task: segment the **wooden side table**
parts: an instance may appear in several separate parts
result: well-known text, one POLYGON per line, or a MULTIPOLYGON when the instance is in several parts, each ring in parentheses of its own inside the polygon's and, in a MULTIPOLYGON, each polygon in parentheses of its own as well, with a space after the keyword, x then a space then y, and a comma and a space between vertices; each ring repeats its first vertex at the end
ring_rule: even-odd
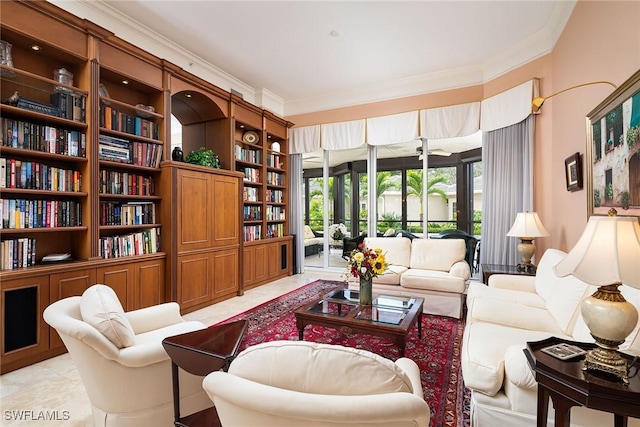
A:
POLYGON ((180 401, 178 367, 194 375, 205 376, 214 371, 222 369, 226 371, 236 354, 248 323, 247 319, 210 327, 200 330, 165 338, 162 343, 172 362, 172 372, 175 427, 220 426, 219 418, 214 407, 184 417, 180 417, 180 401))
MULTIPOLYGON (((523 350, 538 382, 537 427, 546 427, 547 419, 549 398, 551 398, 555 412, 555 427, 570 427, 570 411, 573 406, 582 406, 614 414, 614 427, 627 427, 627 417, 640 418, 640 378, 637 374, 630 376, 628 385, 624 385, 622 381, 613 376, 582 370, 584 357, 565 361, 559 360, 541 351, 545 347, 563 342, 579 346, 584 349, 594 348, 594 344, 579 343, 552 337, 545 340, 527 343, 527 348, 523 350)), ((633 357, 622 355, 631 361, 633 357)), ((637 363, 633 369, 639 369, 637 363)))
POLYGON ((488 284, 489 277, 494 274, 505 274, 516 275, 535 276, 535 272, 523 271, 518 270, 516 265, 487 264, 486 264, 481 264, 481 266, 483 277, 483 283, 488 284))

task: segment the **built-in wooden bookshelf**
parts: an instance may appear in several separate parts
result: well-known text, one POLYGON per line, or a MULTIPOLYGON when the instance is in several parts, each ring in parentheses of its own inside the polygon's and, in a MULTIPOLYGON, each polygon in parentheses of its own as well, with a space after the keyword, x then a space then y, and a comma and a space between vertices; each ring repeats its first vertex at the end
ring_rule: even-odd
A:
POLYGON ((119 38, 107 30, 64 11, 49 2, 9 1, 2 2, 0 39, 12 45, 12 63, 0 63, 0 198, 2 205, 0 279, 0 372, 7 372, 66 351, 58 335, 43 321, 42 312, 49 304, 63 298, 81 295, 90 285, 103 282, 115 290, 126 311, 175 300, 187 311, 242 293, 244 288, 256 286, 292 273, 292 238, 289 234, 287 134, 290 123, 119 38), (170 115, 174 114, 182 120, 184 153, 206 146, 220 155, 221 171, 212 171, 170 160, 170 115), (70 253, 70 259, 62 263, 42 263, 43 255, 70 253), (256 142, 246 141, 241 137, 250 129, 258 135, 256 142), (244 241, 245 228, 254 227, 255 240, 244 241), (208 203, 200 203, 199 190, 205 191, 208 203), (192 218, 198 218, 203 227, 194 228, 192 218), (273 141, 280 143, 280 151, 273 149, 273 141))

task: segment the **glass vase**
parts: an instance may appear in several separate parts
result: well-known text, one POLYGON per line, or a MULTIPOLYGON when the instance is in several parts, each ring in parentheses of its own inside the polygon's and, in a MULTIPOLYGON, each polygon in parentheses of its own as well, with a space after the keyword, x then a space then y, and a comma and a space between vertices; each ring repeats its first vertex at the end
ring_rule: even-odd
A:
POLYGON ((372 306, 372 276, 360 276, 359 301, 361 306, 372 306))

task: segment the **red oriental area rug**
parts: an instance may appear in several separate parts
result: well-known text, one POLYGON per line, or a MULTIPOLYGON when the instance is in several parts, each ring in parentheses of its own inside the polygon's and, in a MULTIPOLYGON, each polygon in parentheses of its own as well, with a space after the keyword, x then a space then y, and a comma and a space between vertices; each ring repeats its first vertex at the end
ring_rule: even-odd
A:
MULTIPOLYGON (((469 427, 469 392, 464 386, 461 374, 460 358, 464 321, 447 317, 431 315, 422 315, 422 339, 418 338, 416 327, 411 330, 406 342, 405 356, 415 361, 420 369, 424 397, 431 409, 431 427, 469 427)), ((336 287, 337 282, 318 280, 221 322, 225 323, 246 318, 249 322, 240 350, 252 345, 275 340, 298 340, 298 332, 293 311, 312 300, 320 297, 336 287)), ((394 360, 399 359, 399 351, 393 342, 388 339, 359 334, 345 334, 334 329, 311 325, 305 328, 305 340, 316 342, 341 345, 364 349, 394 360)))

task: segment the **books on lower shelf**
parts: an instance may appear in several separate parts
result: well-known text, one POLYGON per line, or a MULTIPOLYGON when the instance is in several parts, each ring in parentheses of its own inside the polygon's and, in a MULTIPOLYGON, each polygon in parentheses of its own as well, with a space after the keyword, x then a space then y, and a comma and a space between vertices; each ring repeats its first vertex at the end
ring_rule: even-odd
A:
POLYGON ((133 225, 156 224, 156 210, 155 203, 150 201, 132 202, 126 202, 124 203, 108 201, 100 202, 100 225, 133 225))
POLYGON ((12 270, 20 268, 24 268, 32 266, 36 264, 36 240, 32 238, 20 238, 16 239, 8 239, 2 241, 0 247, 1 251, 0 260, 0 270, 12 270))
POLYGON ((5 158, 0 158, 0 188, 36 189, 41 190, 77 192, 82 191, 82 177, 80 172, 74 170, 55 167, 39 162, 5 158))
POLYGON ((155 227, 145 230, 123 235, 100 237, 100 256, 105 259, 132 256, 155 253, 160 250, 160 228, 155 227))
POLYGON ((251 241, 260 240, 261 238, 261 225, 245 225, 244 228, 244 241, 247 242, 251 241))
POLYGON ((104 134, 100 134, 99 138, 98 155, 101 159, 131 164, 138 166, 157 168, 162 160, 162 145, 135 141, 130 141, 126 139, 104 134))
POLYGON ((0 228, 9 229, 46 228, 82 226, 82 206, 78 201, 62 200, 5 199, 0 199, 0 211, 2 215, 2 220, 0 228))

